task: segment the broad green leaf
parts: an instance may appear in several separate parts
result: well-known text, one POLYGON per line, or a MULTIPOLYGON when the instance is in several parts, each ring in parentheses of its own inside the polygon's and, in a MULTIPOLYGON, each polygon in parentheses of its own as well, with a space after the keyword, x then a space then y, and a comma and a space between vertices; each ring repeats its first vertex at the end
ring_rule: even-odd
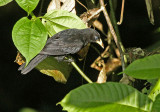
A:
POLYGON ((138 79, 151 79, 160 78, 160 54, 156 54, 156 55, 149 56, 145 58, 137 60, 130 64, 124 71, 124 73, 126 73, 128 75, 138 79))
MULTIPOLYGON (((158 79, 148 79, 146 83, 144 84, 144 88, 140 91, 142 91, 142 93, 149 95, 150 92, 151 94, 151 92, 157 83, 158 79), (150 87, 148 90, 148 83, 150 87)), ((152 99, 154 98, 149 97, 152 99)))
POLYGON ((54 34, 59 32, 60 31, 67 29, 73 28, 82 29, 86 28, 86 26, 83 22, 79 17, 72 13, 67 12, 69 11, 59 10, 53 10, 51 11, 50 11, 44 15, 43 20, 44 18, 43 22, 50 35, 51 36, 55 35, 54 34))
POLYGON ((16 0, 16 1, 21 8, 27 12, 30 13, 35 9, 39 2, 39 0, 16 0))
POLYGON ((153 105, 152 112, 160 112, 160 93, 156 98, 156 99, 153 103, 153 105))
POLYGON ((0 0, 0 6, 3 6, 11 2, 13 0, 0 0))
POLYGON ((64 61, 56 61, 58 60, 52 57, 54 56, 51 56, 49 57, 40 63, 39 62, 38 66, 35 67, 39 70, 41 71, 39 72, 43 72, 42 73, 52 77, 58 82, 62 83, 66 83, 71 71, 72 71, 73 66, 72 65, 67 63, 64 61))
POLYGON ((40 19, 32 20, 30 20, 26 17, 21 18, 15 25, 14 25, 12 33, 12 38, 14 43, 17 48, 26 59, 27 65, 28 63, 28 62, 40 52, 44 46, 46 42, 47 38, 47 32, 45 28, 41 22, 40 19))
POLYGON ((67 110, 69 112, 147 112, 151 110, 152 104, 153 102, 145 95, 141 93, 132 87, 127 85, 121 84, 119 83, 109 82, 107 83, 99 84, 95 83, 89 84, 84 85, 73 90, 65 96, 65 98, 59 103, 63 108, 63 110, 67 110))
POLYGON ((148 96, 154 101, 157 95, 160 94, 160 79, 158 79, 158 80, 154 86, 153 88, 152 86, 152 89, 149 95, 148 96))

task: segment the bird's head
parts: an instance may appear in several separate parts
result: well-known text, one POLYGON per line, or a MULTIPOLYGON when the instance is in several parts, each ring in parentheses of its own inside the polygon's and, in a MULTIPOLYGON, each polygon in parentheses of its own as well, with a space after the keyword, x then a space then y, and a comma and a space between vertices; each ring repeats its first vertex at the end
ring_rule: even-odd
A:
POLYGON ((86 33, 87 37, 87 41, 90 42, 94 42, 98 44, 103 48, 104 48, 103 42, 102 41, 100 37, 100 34, 95 30, 91 28, 87 28, 86 31, 87 35, 86 33))

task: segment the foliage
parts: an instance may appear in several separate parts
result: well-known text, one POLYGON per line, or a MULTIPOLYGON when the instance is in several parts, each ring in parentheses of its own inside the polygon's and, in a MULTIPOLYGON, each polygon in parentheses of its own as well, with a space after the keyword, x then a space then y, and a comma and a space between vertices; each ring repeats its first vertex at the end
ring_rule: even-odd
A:
POLYGON ((45 28, 41 22, 38 18, 34 20, 35 19, 30 20, 26 17, 24 17, 20 19, 15 25, 12 32, 13 41, 18 50, 19 50, 26 59, 26 63, 28 64, 30 60, 34 57, 41 51, 45 44, 47 39, 47 32, 45 28))
POLYGON ((156 99, 153 104, 152 112, 159 112, 160 108, 159 104, 160 106, 160 93, 156 98, 156 99))
POLYGON ((54 11, 50 11, 43 16, 44 22, 45 20, 44 24, 48 31, 50 35, 51 36, 52 36, 56 33, 63 30, 71 28, 83 29, 86 28, 85 24, 84 24, 79 17, 72 13, 68 13, 68 11, 60 10, 52 10, 54 11))
POLYGON ((0 2, 0 6, 3 6, 11 2, 13 0, 1 0, 0 2))
POLYGON ((28 13, 30 14, 36 7, 38 5, 39 1, 40 0, 16 0, 16 1, 20 7, 28 13))
POLYGON ((68 94, 65 97, 59 104, 60 104, 64 107, 63 110, 66 110, 70 112, 112 112, 122 112, 120 111, 127 112, 144 112, 149 111, 151 110, 152 102, 147 96, 141 93, 132 87, 127 85, 111 82, 107 82, 109 83, 99 84, 95 83, 89 84, 87 84, 73 90, 68 94))
POLYGON ((160 54, 156 54, 156 55, 145 57, 147 58, 140 59, 136 61, 135 61, 128 66, 124 71, 124 73, 125 73, 135 78, 140 79, 152 79, 159 78, 160 76, 160 59, 159 61, 160 57, 160 54))
MULTIPOLYGON (((145 80, 149 79, 157 79, 157 82, 154 81, 155 84, 147 95, 140 92, 131 86, 119 83, 111 82, 100 84, 94 83, 90 84, 86 84, 73 90, 65 96, 59 104, 66 110, 70 112, 115 112, 113 111, 120 112, 150 112, 148 111, 158 112, 160 109, 158 105, 160 104, 160 79, 159 81, 160 75, 160 57, 159 53, 154 55, 148 56, 142 59, 137 59, 126 68, 123 72, 124 73, 136 79, 140 79, 145 80)), ((38 6, 39 0, 16 0, 17 4, 24 10, 26 11, 28 15, 27 17, 23 17, 17 21, 13 28, 12 33, 12 38, 14 43, 16 47, 26 59, 26 63, 28 64, 30 60, 36 56, 40 52, 44 46, 46 42, 48 35, 51 37, 52 36, 60 31, 71 28, 75 28, 82 29, 87 27, 78 16, 74 14, 67 11, 59 10, 53 10, 47 13, 41 17, 37 17, 33 14, 33 10, 38 6), (31 16, 30 20, 28 16, 31 16)), ((13 0, 4 0, 0 2, 0 6, 5 5, 13 0)), ((56 62, 52 65, 55 66, 61 63, 56 62)), ((63 72, 67 74, 66 71, 69 71, 68 68, 63 72)), ((65 64, 63 67, 68 65, 65 64)), ((104 32, 101 33, 105 34, 104 32)), ((42 66, 44 65, 39 65, 42 66)), ((58 67, 53 67, 56 68, 58 67)))
MULTIPOLYGON (((68 11, 58 10, 54 10, 44 15, 46 16, 40 18, 44 18, 45 22, 42 23, 40 20, 33 15, 32 14, 32 19, 30 20, 26 17, 21 18, 15 25, 13 29, 12 34, 13 41, 15 45, 17 48, 26 59, 27 64, 28 64, 30 60, 34 57, 41 51, 45 44, 47 39, 47 31, 49 32, 50 36, 52 36, 56 33, 65 29, 72 28, 80 28, 82 29, 87 27, 84 24, 75 14, 67 12, 68 11), (44 23, 45 27, 43 25, 44 23), (73 23, 74 21, 74 25, 73 23)), ((27 1, 25 6, 22 2, 17 0, 17 2, 23 9, 29 13, 34 10, 36 5, 38 4, 36 0, 35 4, 32 0, 27 1), (29 9, 27 9, 29 4, 33 4, 29 6, 29 9)))

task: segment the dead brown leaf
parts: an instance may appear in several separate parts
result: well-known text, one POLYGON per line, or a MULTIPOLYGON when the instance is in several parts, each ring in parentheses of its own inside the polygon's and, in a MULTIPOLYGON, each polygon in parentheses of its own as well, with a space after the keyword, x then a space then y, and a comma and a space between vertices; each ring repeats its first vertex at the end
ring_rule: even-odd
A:
POLYGON ((119 67, 121 66, 121 62, 119 58, 111 58, 113 59, 109 59, 105 65, 106 73, 109 74, 114 71, 119 67))
POLYGON ((98 8, 94 8, 89 10, 88 11, 83 13, 83 14, 80 15, 80 17, 82 20, 83 21, 85 22, 83 23, 87 23, 89 28, 90 26, 91 28, 91 26, 95 20, 97 20, 100 14, 96 12, 100 9, 98 8))
POLYGON ((19 65, 23 65, 21 64, 25 63, 25 59, 19 51, 17 53, 16 60, 13 62, 15 62, 19 65))
POLYGON ((63 83, 66 83, 67 81, 66 77, 63 75, 64 74, 57 70, 40 70, 41 73, 42 71, 42 73, 52 77, 56 80, 55 81, 63 83))
POLYGON ((48 13, 50 10, 59 9, 66 10, 73 13, 76 13, 75 6, 75 0, 52 0, 49 5, 47 11, 48 13))
POLYGON ((97 83, 105 83, 107 79, 106 71, 105 67, 106 68, 104 61, 102 61, 102 64, 103 66, 98 76, 97 83))

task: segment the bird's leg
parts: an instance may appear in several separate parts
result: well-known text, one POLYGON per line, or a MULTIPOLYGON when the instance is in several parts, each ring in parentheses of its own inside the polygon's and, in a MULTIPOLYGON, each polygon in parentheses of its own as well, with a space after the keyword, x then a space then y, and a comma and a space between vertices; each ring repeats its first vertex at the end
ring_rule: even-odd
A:
POLYGON ((74 59, 70 56, 55 56, 54 58, 58 60, 58 62, 63 61, 70 63, 70 62, 74 62, 74 59))
POLYGON ((76 61, 73 59, 74 58, 68 55, 66 56, 65 56, 64 60, 65 62, 69 62, 70 63, 76 61))

